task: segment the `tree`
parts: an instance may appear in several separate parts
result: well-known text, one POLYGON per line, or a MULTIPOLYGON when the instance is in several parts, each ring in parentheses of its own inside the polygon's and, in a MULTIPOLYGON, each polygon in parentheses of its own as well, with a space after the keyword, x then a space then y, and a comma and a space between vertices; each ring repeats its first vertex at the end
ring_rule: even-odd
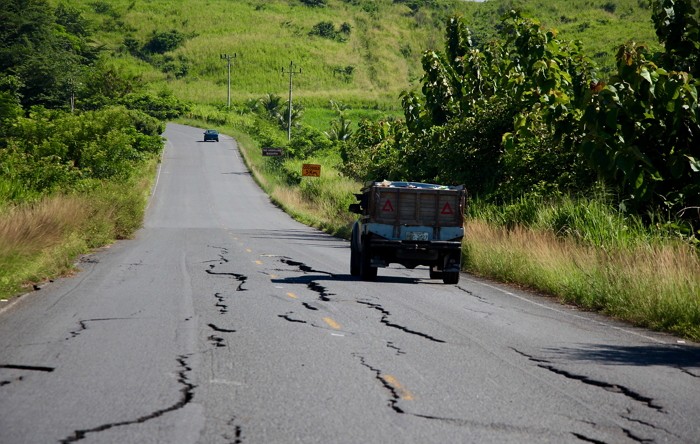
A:
POLYGON ((73 8, 60 7, 55 10, 44 0, 0 0, 0 23, 4 23, 0 30, 0 73, 12 75, 20 79, 21 86, 20 90, 22 105, 26 108, 38 104, 53 107, 68 107, 71 93, 71 84, 77 83, 92 63, 97 59, 98 51, 88 40, 90 33, 87 24, 73 8))
POLYGON ((661 63, 666 69, 689 72, 696 78, 700 77, 700 11, 697 0, 654 0, 652 3, 653 19, 657 35, 665 47, 665 53, 662 57, 661 63))

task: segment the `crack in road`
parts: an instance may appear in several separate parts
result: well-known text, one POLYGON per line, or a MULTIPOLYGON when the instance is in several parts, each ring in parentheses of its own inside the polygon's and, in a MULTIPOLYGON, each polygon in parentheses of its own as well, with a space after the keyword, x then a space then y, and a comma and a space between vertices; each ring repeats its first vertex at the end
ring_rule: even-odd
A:
POLYGON ((287 257, 279 258, 281 262, 286 264, 297 268, 304 273, 320 273, 325 274, 330 276, 334 276, 334 274, 327 272, 314 269, 307 265, 301 262, 295 261, 287 257))
POLYGON ((87 324, 91 322, 113 321, 114 320, 127 320, 131 318, 95 318, 93 319, 87 319, 79 321, 79 328, 70 332, 71 337, 65 339, 67 340, 72 339, 80 335, 84 331, 88 329, 87 324))
POLYGON ((496 305, 492 302, 481 296, 480 296, 473 292, 458 285, 456 287, 463 292, 475 298, 480 302, 485 303, 485 304, 494 306, 496 305))
POLYGON ((597 440, 578 433, 572 432, 572 435, 578 439, 585 442, 596 444, 609 444, 604 441, 597 440))
MULTIPOLYGON (((226 347, 225 339, 223 337, 212 334, 207 339, 216 347, 226 347)), ((216 332, 223 333, 235 333, 237 330, 225 329, 221 328, 211 323, 207 325, 216 332)))
POLYGON ((242 427, 236 424, 237 417, 233 417, 226 425, 233 427, 233 436, 228 436, 230 435, 224 433, 223 438, 230 441, 229 444, 242 444, 243 440, 242 427))
MULTIPOLYGON (((308 289, 319 294, 319 300, 325 302, 329 302, 332 300, 328 297, 336 294, 328 292, 328 289, 320 284, 314 279, 302 278, 304 279, 297 279, 297 282, 306 284, 308 289)), ((298 268, 303 274, 314 273, 319 273, 334 277, 335 275, 331 273, 315 269, 301 262, 295 261, 287 257, 282 256, 279 260, 283 263, 298 268)), ((306 307, 312 310, 316 310, 316 308, 306 307)))
POLYGON ((182 386, 180 390, 180 400, 171 406, 151 413, 133 420, 105 424, 91 429, 79 430, 75 431, 74 434, 60 441, 61 444, 76 442, 85 439, 88 434, 102 432, 113 428, 143 423, 160 417, 170 412, 178 410, 183 408, 193 400, 196 386, 189 381, 187 374, 193 370, 188 363, 188 355, 182 355, 177 358, 178 366, 181 370, 177 372, 178 377, 177 381, 182 386))
POLYGON ((241 274, 230 272, 216 272, 212 270, 217 266, 210 264, 209 267, 210 267, 206 272, 211 275, 222 276, 230 276, 236 279, 239 283, 238 288, 237 286, 236 291, 248 291, 243 286, 249 277, 241 274))
POLYGON ((278 317, 286 320, 293 323, 300 323, 307 324, 307 322, 303 320, 290 318, 292 317, 290 316, 295 313, 292 312, 289 312, 283 315, 278 315, 278 317))
POLYGON ((406 354, 401 348, 397 346, 392 342, 388 341, 390 342, 387 342, 387 347, 396 351, 396 356, 406 354))
POLYGON ((652 443, 656 441, 653 439, 647 439, 641 438, 635 435, 631 430, 625 429, 623 427, 623 432, 631 439, 637 442, 642 443, 652 443))
POLYGON ((302 302, 302 305, 309 310, 314 311, 318 311, 318 308, 315 307, 306 302, 302 302))
POLYGON ((374 377, 389 394, 388 406, 396 413, 422 419, 441 422, 460 427, 479 428, 493 430, 503 430, 521 433, 535 434, 542 434, 551 431, 546 428, 539 428, 528 426, 522 426, 510 424, 489 422, 486 423, 468 419, 444 417, 431 415, 425 415, 404 410, 398 404, 402 397, 400 392, 400 388, 395 387, 391 382, 390 376, 383 373, 381 369, 375 367, 368 363, 366 358, 358 353, 352 353, 352 356, 358 359, 361 365, 371 371, 374 375, 374 377))
POLYGON ((23 370, 29 371, 48 372, 52 372, 56 369, 52 367, 38 366, 29 366, 25 365, 7 364, 0 364, 0 368, 8 369, 23 370))
POLYGON ((357 301, 357 303, 365 305, 378 311, 383 314, 380 322, 388 327, 395 328, 401 331, 424 338, 437 343, 447 343, 443 340, 439 339, 424 333, 413 330, 411 330, 406 327, 393 323, 389 321, 390 312, 384 309, 381 305, 372 303, 367 301, 357 301))
POLYGON ((226 345, 223 338, 215 335, 209 335, 207 339, 216 347, 226 347, 226 345))
POLYGON ((236 331, 237 330, 229 329, 225 329, 217 326, 211 323, 207 325, 213 330, 217 332, 226 333, 235 333, 236 331))
POLYGON ((627 387, 620 385, 594 379, 584 375, 580 375, 557 368, 549 361, 535 357, 514 348, 511 349, 517 353, 531 361, 536 363, 538 367, 542 368, 558 375, 563 376, 569 379, 581 382, 585 384, 600 388, 613 393, 619 393, 637 402, 641 403, 647 407, 661 413, 666 413, 662 406, 656 405, 654 399, 643 395, 627 387))
POLYGON ((365 358, 359 354, 353 353, 353 355, 360 360, 361 365, 365 367, 374 373, 375 377, 390 394, 388 405, 391 409, 397 413, 402 414, 406 412, 398 406, 398 402, 399 402, 401 398, 396 388, 390 384, 386 378, 382 373, 380 369, 373 367, 367 363, 365 358))
POLYGON ((580 375, 559 369, 551 365, 538 364, 538 367, 545 369, 557 374, 573 380, 579 381, 585 384, 601 388, 612 393, 619 393, 633 400, 641 403, 652 409, 665 414, 663 407, 655 404, 653 399, 640 394, 624 386, 618 384, 614 384, 603 381, 596 380, 584 375, 580 375))
POLYGON ((19 377, 13 379, 7 380, 1 380, 0 383, 0 387, 11 384, 15 382, 20 382, 24 380, 24 378, 23 376, 19 376, 19 377))
POLYGON ((658 430, 663 432, 680 440, 682 439, 682 437, 666 429, 650 423, 634 418, 627 416, 623 416, 621 417, 631 422, 637 423, 655 430, 658 430))
MULTIPOLYGON (((34 366, 21 365, 9 364, 0 364, 0 369, 6 369, 28 371, 43 372, 50 373, 56 369, 52 367, 34 366)), ((19 376, 12 379, 0 380, 0 387, 5 386, 11 384, 15 382, 20 382, 24 380, 24 376, 19 376)))
POLYGON ((327 296, 332 296, 336 294, 332 293, 329 293, 326 288, 314 281, 312 281, 307 283, 307 287, 311 290, 319 294, 319 300, 326 302, 330 302, 330 298, 327 296))
MULTIPOLYGON (((219 259, 220 263, 227 263, 230 261, 224 256, 229 253, 229 249, 226 247, 221 247, 210 245, 207 247, 220 250, 219 259)), ((213 262, 217 261, 217 260, 213 260, 208 262, 213 262)))
POLYGON ((219 309, 219 314, 224 314, 228 312, 228 307, 224 302, 224 297, 225 296, 220 293, 215 293, 214 295, 218 302, 214 305, 219 309))
POLYGON ((697 374, 684 367, 678 367, 679 370, 683 373, 695 378, 700 378, 700 375, 697 374))

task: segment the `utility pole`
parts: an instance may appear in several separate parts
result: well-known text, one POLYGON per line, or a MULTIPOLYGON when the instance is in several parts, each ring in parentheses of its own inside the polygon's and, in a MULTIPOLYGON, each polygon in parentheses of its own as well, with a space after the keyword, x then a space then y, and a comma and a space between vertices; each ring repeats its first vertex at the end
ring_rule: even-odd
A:
POLYGON ((229 54, 222 54, 221 53, 220 58, 227 61, 228 73, 228 77, 227 98, 227 108, 230 108, 231 96, 231 60, 232 58, 236 59, 236 53, 235 53, 231 55, 229 54))
POLYGON ((288 71, 286 73, 284 67, 282 69, 283 74, 289 73, 289 96, 288 117, 288 141, 291 140, 292 106, 292 79, 294 74, 301 74, 302 71, 300 67, 298 71, 294 71, 294 65, 291 60, 288 71))

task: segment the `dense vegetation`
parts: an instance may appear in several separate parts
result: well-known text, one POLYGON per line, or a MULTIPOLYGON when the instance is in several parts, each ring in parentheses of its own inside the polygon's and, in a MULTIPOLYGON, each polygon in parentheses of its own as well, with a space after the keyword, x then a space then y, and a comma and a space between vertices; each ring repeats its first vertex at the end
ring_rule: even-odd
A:
POLYGON ((43 0, 1 0, 0 5, 0 126, 0 294, 4 295, 18 292, 22 283, 35 282, 71 267, 71 257, 92 247, 104 245, 113 239, 128 236, 140 225, 145 198, 143 177, 148 177, 162 147, 163 119, 176 117, 185 108, 170 94, 155 95, 145 90, 139 79, 121 72, 107 63, 101 48, 92 42, 90 24, 77 9, 63 5, 53 8, 43 0))
MULTIPOLYGON (((113 187, 121 184, 134 191, 159 151, 163 120, 178 118, 196 125, 216 126, 235 135, 259 181, 279 204, 299 218, 335 233, 345 234, 352 219, 346 209, 363 179, 404 179, 467 184, 472 196, 464 258, 468 270, 523 284, 643 325, 700 338, 700 266, 697 253, 700 155, 698 151, 698 13, 692 0, 491 0, 481 3, 447 0, 207 0, 205 15, 198 2, 54 0, 0 0, 0 63, 0 158, 0 268, 16 271, 23 238, 33 237, 41 244, 61 243, 9 227, 11 220, 28 227, 27 221, 77 205, 64 200, 91 197, 95 211, 107 216, 88 220, 121 220, 122 227, 65 250, 71 253, 129 233, 136 225, 144 190, 125 193, 113 187), (302 72, 295 74, 291 141, 287 141, 289 103, 286 99, 290 61, 302 72), (299 175, 302 162, 323 163, 323 178, 310 180, 299 175), (123 195, 125 217, 105 212, 103 201, 123 195), (261 146, 285 147, 285 158, 261 158, 261 146), (232 61, 231 108, 227 108, 227 60, 232 61)), ((95 225, 56 223, 59 232, 95 232, 95 225)), ((0 277, 0 286, 15 292, 18 283, 0 277)), ((22 281, 38 281, 47 271, 22 275, 22 281)), ((36 246, 39 256, 53 255, 36 246)))
POLYGON ((668 214, 687 223, 682 232, 691 237, 700 226, 700 111, 698 107, 698 36, 697 13, 688 1, 654 3, 657 30, 665 45, 665 52, 654 54, 632 41, 621 46, 617 55, 618 71, 606 80, 578 44, 563 39, 513 11, 502 20, 500 40, 488 46, 477 46, 464 22, 455 18, 448 24, 445 52, 427 51, 423 56, 424 78, 420 96, 412 91, 402 95, 405 121, 366 123, 345 149, 345 170, 359 179, 385 177, 394 179, 419 178, 430 181, 470 184, 471 192, 489 201, 505 202, 524 195, 549 196, 585 192, 597 184, 615 193, 617 202, 634 215, 668 214))

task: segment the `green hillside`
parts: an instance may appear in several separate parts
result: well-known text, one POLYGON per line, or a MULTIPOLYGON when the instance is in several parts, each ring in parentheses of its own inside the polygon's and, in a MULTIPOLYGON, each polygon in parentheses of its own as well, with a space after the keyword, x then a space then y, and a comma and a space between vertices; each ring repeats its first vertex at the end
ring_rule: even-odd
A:
POLYGON ((490 0, 484 3, 452 0, 332 0, 325 1, 275 0, 213 0, 184 2, 164 0, 137 2, 130 0, 99 1, 73 0, 69 5, 77 7, 96 25, 95 39, 114 52, 114 62, 139 75, 156 89, 166 86, 182 99, 202 104, 226 103, 226 62, 220 54, 234 54, 231 85, 233 101, 238 103, 270 93, 286 96, 289 78, 280 71, 292 61, 303 72, 294 78, 294 94, 308 106, 326 106, 330 99, 364 107, 398 108, 398 93, 417 85, 422 73, 419 57, 425 49, 442 49, 445 19, 454 14, 463 15, 479 41, 488 41, 494 33, 500 16, 511 8, 518 8, 541 20, 544 25, 558 29, 561 37, 582 40, 599 62, 612 66, 617 46, 630 39, 652 43, 656 41, 646 0, 580 0, 528 1, 490 0), (138 54, 155 36, 170 37, 162 53, 138 54), (306 3, 325 3, 325 6, 310 6, 306 3))
POLYGON ((649 0, 568 0, 488 0, 472 13, 469 25, 478 35, 489 35, 496 27, 500 17, 510 8, 520 10, 526 15, 538 20, 547 28, 557 30, 561 38, 569 40, 580 40, 589 56, 608 73, 615 65, 615 55, 620 45, 631 40, 648 46, 654 49, 660 49, 651 18, 649 0))

